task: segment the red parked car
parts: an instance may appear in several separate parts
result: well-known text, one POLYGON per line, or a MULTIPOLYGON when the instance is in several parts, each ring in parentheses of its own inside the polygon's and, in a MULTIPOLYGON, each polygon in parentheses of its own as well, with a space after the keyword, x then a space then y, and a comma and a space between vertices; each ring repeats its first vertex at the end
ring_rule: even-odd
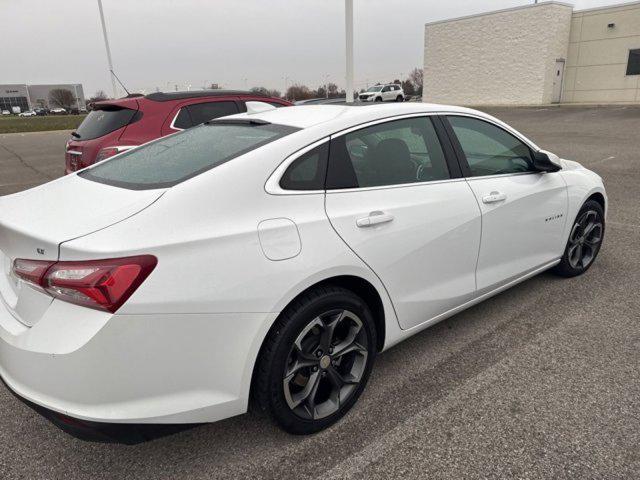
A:
POLYGON ((65 159, 65 174, 71 173, 116 154, 160 137, 186 129, 212 119, 246 111, 246 101, 255 101, 267 103, 277 107, 293 105, 285 100, 250 92, 225 90, 205 90, 188 92, 153 93, 148 95, 132 95, 120 99, 97 102, 67 143, 65 159))

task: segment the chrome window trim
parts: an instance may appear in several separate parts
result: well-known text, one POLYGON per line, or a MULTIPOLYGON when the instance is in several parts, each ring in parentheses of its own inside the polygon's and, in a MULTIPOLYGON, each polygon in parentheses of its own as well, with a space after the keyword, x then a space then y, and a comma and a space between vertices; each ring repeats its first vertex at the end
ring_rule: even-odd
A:
POLYGON ((491 175, 483 176, 478 176, 464 177, 468 182, 487 179, 499 178, 516 176, 531 175, 537 174, 541 175, 546 172, 532 171, 525 172, 519 172, 500 174, 491 175))
POLYGON ((433 116, 437 114, 436 112, 417 112, 419 113, 404 114, 396 115, 375 120, 366 122, 334 133, 330 136, 331 140, 358 130, 366 128, 383 123, 409 118, 433 116))
POLYGON ((371 191, 392 189, 427 186, 438 184, 442 184, 460 182, 464 182, 466 179, 462 177, 458 178, 452 178, 448 179, 417 182, 400 184, 366 187, 362 187, 339 189, 325 190, 326 194, 349 193, 364 191, 371 191))

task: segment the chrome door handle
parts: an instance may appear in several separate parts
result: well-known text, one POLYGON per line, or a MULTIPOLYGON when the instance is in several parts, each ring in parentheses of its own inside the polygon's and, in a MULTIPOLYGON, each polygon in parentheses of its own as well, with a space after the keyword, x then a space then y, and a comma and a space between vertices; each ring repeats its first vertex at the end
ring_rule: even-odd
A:
POLYGON ((506 194, 497 191, 493 191, 488 195, 484 196, 482 199, 483 203, 488 204, 500 202, 506 200, 507 196, 506 194))
POLYGON ((373 211, 367 216, 356 220, 356 225, 361 228, 363 228, 385 223, 390 222, 394 219, 393 215, 385 213, 381 211, 373 211))

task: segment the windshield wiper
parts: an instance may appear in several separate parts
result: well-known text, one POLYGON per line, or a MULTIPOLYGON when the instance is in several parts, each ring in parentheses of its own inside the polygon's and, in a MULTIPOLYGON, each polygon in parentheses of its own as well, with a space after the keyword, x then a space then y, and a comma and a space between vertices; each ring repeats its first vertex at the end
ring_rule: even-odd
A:
POLYGON ((81 135, 76 132, 77 131, 72 131, 71 134, 74 138, 79 138, 77 139, 81 138, 81 135))

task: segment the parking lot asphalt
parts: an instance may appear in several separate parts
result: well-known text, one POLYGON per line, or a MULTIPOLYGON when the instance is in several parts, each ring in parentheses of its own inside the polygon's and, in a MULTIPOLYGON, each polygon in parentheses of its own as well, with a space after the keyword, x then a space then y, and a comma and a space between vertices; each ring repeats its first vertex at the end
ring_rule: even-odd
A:
MULTIPOLYGON (((610 203, 604 246, 594 266, 583 276, 566 280, 544 273, 412 337, 378 357, 369 385, 355 408, 340 423, 314 436, 298 437, 288 435, 253 413, 212 424, 198 426, 136 444, 87 442, 70 436, 0 387, 0 478, 225 478, 381 478, 640 478, 640 138, 640 107, 551 107, 487 110, 522 131, 542 147, 592 168, 604 178, 610 203)), ((48 180, 62 173, 65 132, 0 135, 0 194, 8 194, 48 180)))

